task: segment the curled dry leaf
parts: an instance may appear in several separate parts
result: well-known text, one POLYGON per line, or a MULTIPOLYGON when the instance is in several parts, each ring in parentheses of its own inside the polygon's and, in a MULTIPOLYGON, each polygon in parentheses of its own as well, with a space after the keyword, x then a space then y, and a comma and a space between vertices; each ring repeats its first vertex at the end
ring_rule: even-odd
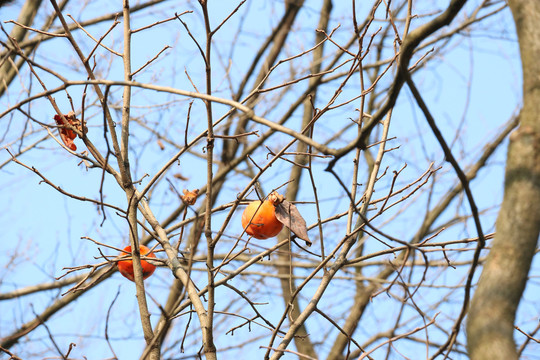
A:
POLYGON ((177 173, 173 175, 173 177, 180 180, 185 181, 189 180, 189 178, 182 175, 183 174, 177 173))
POLYGON ((286 200, 282 199, 280 203, 275 206, 276 208, 275 214, 277 219, 284 225, 290 229, 297 237, 305 241, 307 246, 311 246, 312 242, 310 240, 308 236, 306 223, 304 219, 301 215, 296 206, 286 200))
MULTIPOLYGON (((54 117, 55 122, 59 126, 59 130, 60 136, 65 145, 73 151, 77 151, 77 148, 73 141, 78 135, 72 130, 67 128, 60 115, 56 114, 54 117)), ((77 129, 86 133, 87 131, 80 120, 76 119, 74 111, 63 115, 66 121, 71 125, 77 128, 77 129)))
POLYGON ((199 190, 197 189, 191 190, 193 191, 187 191, 189 190, 185 189, 183 191, 183 195, 180 196, 183 202, 187 204, 188 205, 194 205, 198 196, 199 190))

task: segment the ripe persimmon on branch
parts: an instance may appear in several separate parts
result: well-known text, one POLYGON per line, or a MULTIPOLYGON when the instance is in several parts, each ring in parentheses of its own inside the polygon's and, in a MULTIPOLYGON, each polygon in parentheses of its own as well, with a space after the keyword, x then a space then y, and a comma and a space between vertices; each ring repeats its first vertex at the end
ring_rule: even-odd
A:
MULTIPOLYGON (((47 357, 172 359, 181 357, 275 359, 293 356, 309 359, 405 358, 467 357, 466 338, 461 326, 477 277, 497 235, 493 226, 502 198, 504 143, 519 121, 515 80, 508 76, 519 64, 511 17, 504 1, 448 0, 434 4, 413 0, 259 2, 254 0, 180 2, 123 0, 115 13, 105 0, 89 2, 28 0, 3 4, 0 39, 0 96, 2 200, 5 205, 0 277, 0 352, 15 358, 47 357)), ((531 345, 538 337, 537 318, 519 316, 513 335, 522 354, 534 353, 531 345)), ((523 307, 539 305, 525 295, 523 307)), ((522 129, 514 138, 530 136, 531 131, 522 129)), ((539 272, 534 259, 530 278, 539 272)))

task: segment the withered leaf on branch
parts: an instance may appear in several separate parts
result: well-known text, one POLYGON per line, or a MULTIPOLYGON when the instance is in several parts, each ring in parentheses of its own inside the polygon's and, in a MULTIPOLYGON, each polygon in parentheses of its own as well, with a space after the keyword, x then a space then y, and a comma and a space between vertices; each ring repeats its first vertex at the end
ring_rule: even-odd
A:
POLYGON ((177 173, 173 175, 173 177, 180 180, 185 181, 189 180, 189 178, 179 173, 177 173))
POLYGON ((184 195, 181 195, 180 197, 183 202, 188 205, 194 205, 197 199, 197 198, 199 191, 198 189, 195 189, 191 191, 184 189, 183 192, 184 195))
POLYGON ((296 206, 284 199, 280 204, 276 205, 276 209, 275 213, 276 217, 283 225, 287 227, 299 238, 305 241, 307 246, 311 246, 312 242, 310 240, 308 236, 306 223, 304 219, 301 215, 296 206))
MULTIPOLYGON (((73 140, 78 136, 75 132, 64 126, 66 125, 62 119, 60 115, 56 114, 54 117, 55 123, 59 126, 59 130, 60 136, 65 145, 73 151, 78 150, 73 140)), ((70 112, 67 114, 63 114, 64 118, 67 123, 74 126, 80 131, 86 133, 87 131, 86 127, 81 121, 77 119, 74 112, 70 112)))

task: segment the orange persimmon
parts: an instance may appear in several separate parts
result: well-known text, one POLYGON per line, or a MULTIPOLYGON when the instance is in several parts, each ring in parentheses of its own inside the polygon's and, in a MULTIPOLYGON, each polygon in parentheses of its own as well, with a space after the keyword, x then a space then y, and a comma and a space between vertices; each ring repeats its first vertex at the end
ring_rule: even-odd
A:
MULTIPOLYGON (((120 273, 129 280, 134 281, 134 277, 133 264, 132 260, 123 260, 118 262, 118 268, 120 273)), ((154 273, 156 266, 151 264, 144 260, 141 260, 141 263, 143 275, 143 279, 146 279, 154 273)), ((144 245, 140 245, 140 252, 141 256, 156 258, 155 253, 149 253, 150 249, 144 245)), ((126 246, 120 256, 131 255, 131 246, 126 246)))
POLYGON ((254 201, 249 204, 244 211, 241 219, 242 225, 248 235, 250 235, 258 239, 265 239, 276 236, 283 228, 283 224, 276 218, 275 209, 275 201, 270 200, 266 200, 261 203, 261 201, 254 201))

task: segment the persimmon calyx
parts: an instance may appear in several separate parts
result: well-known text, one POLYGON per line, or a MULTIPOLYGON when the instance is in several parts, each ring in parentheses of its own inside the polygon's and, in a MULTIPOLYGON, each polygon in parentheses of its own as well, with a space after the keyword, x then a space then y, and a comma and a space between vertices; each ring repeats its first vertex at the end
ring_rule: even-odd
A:
POLYGON ((285 199, 285 197, 275 191, 274 191, 268 195, 268 201, 269 201, 275 206, 276 206, 282 203, 285 199))

